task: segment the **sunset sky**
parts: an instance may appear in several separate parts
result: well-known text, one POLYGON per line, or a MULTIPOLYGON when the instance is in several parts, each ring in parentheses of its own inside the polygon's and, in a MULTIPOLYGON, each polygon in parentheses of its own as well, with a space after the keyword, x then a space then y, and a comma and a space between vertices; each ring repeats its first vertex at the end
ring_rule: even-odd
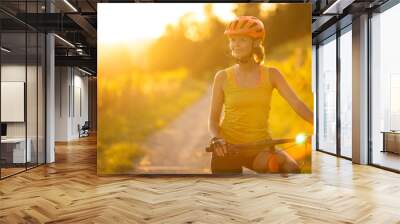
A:
MULTIPOLYGON (((130 41, 135 40, 147 40, 159 37, 163 32, 167 24, 176 24, 180 17, 188 13, 192 13, 195 19, 201 22, 205 18, 203 10, 205 3, 188 3, 184 4, 180 3, 167 4, 153 3, 132 4, 128 3, 120 3, 116 4, 108 3, 100 3, 98 6, 98 39, 99 43, 113 43, 130 41)), ((213 12, 223 21, 228 21, 236 17, 232 11, 234 4, 232 3, 213 3, 213 12)), ((263 11, 273 5, 271 4, 262 4, 263 11)))

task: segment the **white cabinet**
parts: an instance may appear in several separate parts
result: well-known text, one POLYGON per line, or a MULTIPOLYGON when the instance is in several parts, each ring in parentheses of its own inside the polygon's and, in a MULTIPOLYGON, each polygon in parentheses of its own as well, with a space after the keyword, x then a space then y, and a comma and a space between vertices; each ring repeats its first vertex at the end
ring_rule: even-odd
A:
POLYGON ((7 147, 8 150, 12 151, 12 163, 20 163, 31 162, 32 160, 32 155, 31 150, 32 146, 32 142, 30 138, 27 139, 27 149, 25 152, 25 138, 9 138, 5 139, 1 140, 2 147, 7 147))

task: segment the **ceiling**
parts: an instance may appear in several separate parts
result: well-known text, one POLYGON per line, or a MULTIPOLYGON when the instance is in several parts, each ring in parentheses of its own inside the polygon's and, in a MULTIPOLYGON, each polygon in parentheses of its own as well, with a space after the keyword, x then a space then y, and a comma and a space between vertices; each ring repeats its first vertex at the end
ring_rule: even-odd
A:
MULTIPOLYGON (((1 0, 0 5, 0 13, 1 29, 3 33, 10 33, 2 36, 9 39, 4 41, 10 42, 14 41, 13 47, 24 46, 25 39, 18 32, 25 31, 26 28, 31 31, 48 32, 55 32, 58 36, 55 40, 56 65, 63 66, 79 66, 95 73, 97 64, 97 51, 96 47, 97 33, 97 3, 116 2, 166 2, 164 1, 157 1, 127 0, 123 1, 107 0, 48 0, 47 8, 45 0, 24 1, 18 0, 1 0)), ((299 0, 279 1, 266 1, 269 2, 277 2, 312 3, 313 17, 312 16, 313 38, 314 40, 339 20, 347 16, 373 8, 382 4, 387 0, 299 0)), ((35 47, 34 42, 28 46, 28 53, 31 47, 35 47)), ((241 1, 244 2, 266 2, 265 1, 257 1, 241 1)))

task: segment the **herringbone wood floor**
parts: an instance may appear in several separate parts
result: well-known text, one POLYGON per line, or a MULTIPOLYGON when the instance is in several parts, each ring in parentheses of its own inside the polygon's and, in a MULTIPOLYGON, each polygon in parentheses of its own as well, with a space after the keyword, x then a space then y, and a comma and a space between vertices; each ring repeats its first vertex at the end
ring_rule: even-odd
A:
POLYGON ((305 175, 294 175, 284 178, 278 175, 246 176, 223 178, 201 177, 159 177, 155 178, 126 176, 100 177, 96 175, 96 158, 95 137, 67 144, 57 144, 57 163, 40 167, 7 179, 0 181, 0 223, 179 223, 386 223, 400 223, 400 175, 371 167, 354 165, 349 161, 317 152, 313 154, 313 174, 305 175))

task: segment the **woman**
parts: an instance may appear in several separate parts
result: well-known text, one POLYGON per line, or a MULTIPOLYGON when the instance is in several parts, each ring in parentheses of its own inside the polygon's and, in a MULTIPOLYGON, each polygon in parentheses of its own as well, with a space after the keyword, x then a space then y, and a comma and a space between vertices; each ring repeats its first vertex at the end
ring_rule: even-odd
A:
POLYGON ((279 168, 279 172, 286 173, 293 173, 301 171, 298 165, 286 152, 273 148, 254 153, 248 153, 241 151, 237 154, 231 156, 225 143, 238 144, 248 144, 270 139, 268 120, 270 108, 272 90, 277 89, 279 93, 300 116, 313 125, 313 114, 294 92, 288 84, 278 69, 263 66, 262 62, 264 58, 263 41, 265 37, 265 31, 263 23, 254 16, 240 16, 228 25, 224 33, 229 39, 229 46, 233 57, 237 60, 237 64, 218 72, 215 76, 212 89, 212 95, 209 122, 209 130, 212 136, 212 143, 217 146, 212 155, 211 169, 213 173, 242 173, 242 166, 261 173, 270 172, 271 162, 275 162, 279 168), (220 121, 223 105, 224 107, 224 116, 221 126, 220 121))

